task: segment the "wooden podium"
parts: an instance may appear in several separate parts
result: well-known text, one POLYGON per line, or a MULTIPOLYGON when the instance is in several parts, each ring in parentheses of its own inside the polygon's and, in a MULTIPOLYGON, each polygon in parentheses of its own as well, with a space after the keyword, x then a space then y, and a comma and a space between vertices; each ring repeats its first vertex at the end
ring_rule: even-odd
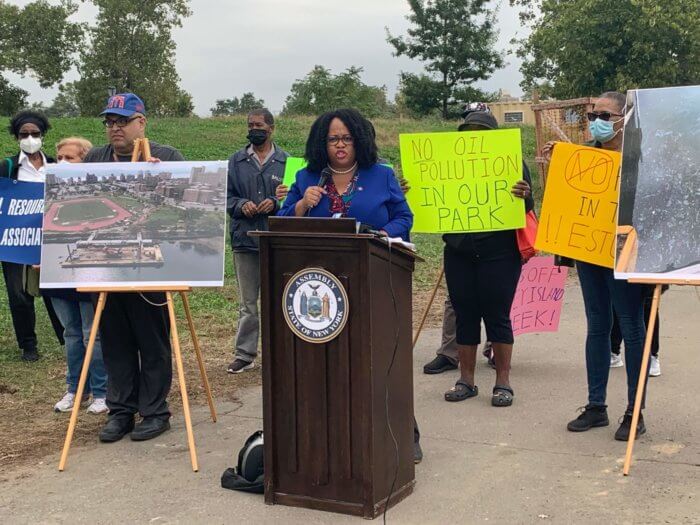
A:
POLYGON ((414 484, 413 439, 412 320, 412 274, 416 257, 410 250, 388 244, 370 235, 355 233, 355 220, 347 219, 270 218, 270 231, 250 233, 260 240, 265 480, 265 502, 323 510, 373 518, 383 512, 393 485, 389 507, 411 494, 414 484), (308 342, 295 334, 285 320, 283 297, 286 287, 293 276, 306 268, 322 268, 336 277, 347 293, 348 322, 335 338, 325 343, 308 342), (387 410, 391 427, 387 423, 387 410))

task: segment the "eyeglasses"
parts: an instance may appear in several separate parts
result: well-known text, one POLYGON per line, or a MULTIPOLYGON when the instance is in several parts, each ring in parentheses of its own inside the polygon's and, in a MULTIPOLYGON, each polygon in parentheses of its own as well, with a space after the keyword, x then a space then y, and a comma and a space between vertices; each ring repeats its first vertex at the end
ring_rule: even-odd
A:
POLYGON ((353 137, 350 135, 345 135, 341 136, 330 136, 326 138, 326 143, 333 145, 337 145, 341 141, 346 145, 352 145, 354 141, 353 137))
POLYGON ((20 132, 19 131, 18 136, 20 139, 24 139, 30 137, 30 136, 34 138, 41 138, 43 134, 39 131, 34 131, 32 132, 20 132))
POLYGON ((588 112, 587 117, 589 121, 595 121, 596 119, 600 119, 604 121, 609 121, 612 116, 621 117, 624 115, 620 114, 612 113, 605 111, 601 112, 588 112))
POLYGON ((123 128, 127 126, 131 122, 141 117, 136 116, 138 117, 111 119, 113 120, 106 119, 102 122, 105 127, 109 129, 113 128, 115 126, 119 128, 123 128))

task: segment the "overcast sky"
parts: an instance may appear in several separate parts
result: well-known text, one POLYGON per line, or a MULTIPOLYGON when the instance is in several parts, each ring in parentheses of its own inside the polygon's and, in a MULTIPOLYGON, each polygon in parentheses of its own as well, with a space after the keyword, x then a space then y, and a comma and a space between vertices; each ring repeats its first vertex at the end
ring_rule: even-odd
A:
MULTIPOLYGON (((391 98, 395 95, 400 71, 420 72, 422 68, 420 62, 391 56, 392 49, 386 42, 385 26, 394 34, 404 34, 409 24, 405 18, 409 11, 407 0, 358 0, 342 3, 325 0, 259 0, 247 2, 228 0, 191 0, 192 16, 184 20, 183 27, 175 31, 174 36, 177 45, 176 64, 183 88, 193 95, 196 114, 207 116, 216 99, 234 97, 251 90, 275 112, 280 111, 294 81, 305 76, 316 65, 322 65, 337 73, 353 65, 364 67, 363 80, 367 84, 387 87, 391 98)), ((506 56, 508 65, 477 86, 490 91, 505 90, 516 96, 521 95, 519 61, 513 54, 506 56)), ((507 52, 511 38, 525 36, 517 18, 517 10, 510 7, 507 0, 501 0, 497 16, 499 33, 498 48, 507 52)), ((7 75, 12 82, 29 91, 31 101, 50 103, 57 89, 41 89, 33 79, 7 75)), ((82 4, 75 20, 93 22, 97 10, 91 4, 82 4)), ((74 80, 77 76, 74 70, 65 77, 67 81, 74 80)), ((12 4, 25 5, 29 0, 9 0, 12 4)))

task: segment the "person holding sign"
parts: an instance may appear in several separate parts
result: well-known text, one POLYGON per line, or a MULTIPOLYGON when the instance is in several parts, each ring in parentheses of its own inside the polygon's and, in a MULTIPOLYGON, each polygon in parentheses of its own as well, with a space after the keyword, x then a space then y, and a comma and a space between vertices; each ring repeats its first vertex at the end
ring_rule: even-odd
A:
POLYGON ((297 173, 296 182, 291 186, 283 207, 278 214, 283 216, 342 217, 351 217, 374 228, 389 237, 400 237, 407 241, 414 217, 392 169, 379 163, 376 142, 369 131, 364 117, 355 109, 339 109, 320 116, 312 125, 306 147, 307 167, 297 173))
MULTIPOLYGON (((107 423, 100 432, 99 439, 103 442, 116 442, 131 432, 131 440, 138 441, 153 439, 170 428, 167 398, 172 383, 172 358, 165 292, 113 293, 108 295, 100 327, 100 332, 104 361, 109 378, 107 401, 110 413, 107 423), (135 426, 135 414, 140 413, 143 419, 135 426)), ((139 97, 131 92, 111 96, 102 115, 109 144, 91 149, 83 162, 130 162, 136 139, 144 139, 147 122, 145 105, 139 97)), ((152 156, 148 161, 183 161, 185 157, 175 148, 150 141, 152 156)))
MULTIPOLYGON (((444 265, 449 297, 456 314, 456 336, 460 370, 460 378, 452 389, 445 393, 445 399, 452 402, 461 401, 478 395, 478 389, 474 382, 477 348, 481 341, 481 319, 485 323, 488 340, 493 344, 496 368, 496 379, 491 402, 493 406, 502 407, 513 405, 514 392, 510 384, 509 374, 514 340, 510 312, 522 268, 521 257, 514 229, 491 232, 445 234, 444 265)), ((467 116, 461 130, 493 130, 498 128, 498 122, 489 112, 471 112, 467 116)), ((524 164, 523 179, 512 187, 511 192, 514 197, 525 200, 525 213, 534 209, 529 172, 524 164)))
MULTIPOLYGON (((615 279, 613 268, 578 260, 576 265, 584 301, 587 323, 587 333, 585 349, 588 389, 588 403, 578 417, 568 423, 567 429, 575 433, 609 425, 606 401, 606 394, 611 358, 611 332, 613 324, 613 305, 618 319, 625 346, 628 403, 621 423, 615 434, 615 440, 627 441, 631 429, 632 414, 640 372, 645 334, 645 325, 643 313, 644 285, 615 279)), ((615 92, 606 92, 599 97, 592 111, 588 114, 589 128, 595 147, 617 152, 621 152, 626 100, 625 95, 615 92)), ((647 431, 640 412, 636 437, 647 431)), ((543 149, 543 156, 550 157, 556 143, 548 143, 543 149)))
POLYGON ((239 319, 235 342, 235 357, 227 369, 228 373, 237 374, 253 368, 258 351, 259 330, 258 301, 260 290, 260 272, 258 238, 248 236, 248 231, 267 230, 267 217, 279 211, 279 200, 275 195, 276 189, 282 181, 289 154, 274 144, 272 139, 274 131, 274 116, 266 109, 255 109, 248 114, 247 119, 249 144, 229 158, 227 194, 227 210, 230 216, 231 242, 240 297, 239 319))
MULTIPOLYGON (((46 164, 56 162, 53 158, 46 156, 42 150, 44 137, 50 126, 48 119, 41 113, 26 109, 13 116, 8 129, 11 135, 17 140, 20 151, 17 155, 0 160, 0 177, 4 177, 17 181, 44 184, 46 175, 46 164)), ((34 296, 27 292, 25 285, 25 276, 32 271, 31 266, 3 260, 2 267, 14 329, 18 345, 22 352, 21 358, 26 361, 35 361, 39 359, 35 328, 36 320, 34 302, 34 296)), ((63 327, 57 317, 50 300, 44 296, 44 301, 54 330, 61 345, 64 344, 63 327)))

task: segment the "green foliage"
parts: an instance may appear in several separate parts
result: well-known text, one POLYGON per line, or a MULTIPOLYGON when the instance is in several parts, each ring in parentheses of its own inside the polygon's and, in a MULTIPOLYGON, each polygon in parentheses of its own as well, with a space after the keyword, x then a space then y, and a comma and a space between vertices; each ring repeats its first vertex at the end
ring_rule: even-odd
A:
POLYGON ((524 59, 521 70, 524 76, 522 87, 528 91, 538 84, 542 94, 560 98, 570 98, 595 95, 608 90, 625 91, 632 88, 658 87, 700 83, 700 2, 696 0, 667 0, 660 2, 653 0, 578 0, 574 2, 562 2, 558 0, 511 0, 511 4, 523 7, 521 19, 533 26, 529 37, 519 42, 518 55, 524 59))
POLYGON ((46 108, 45 112, 48 117, 75 117, 80 115, 80 109, 77 100, 77 92, 75 83, 69 83, 60 86, 58 95, 54 99, 51 106, 46 108))
POLYGON ((21 109, 26 106, 29 93, 26 91, 9 83, 6 79, 0 76, 0 114, 5 115, 12 115, 21 109))
POLYGON ((252 110, 266 107, 263 99, 256 99, 254 94, 251 92, 247 92, 242 95, 240 99, 237 97, 230 99, 217 99, 214 107, 210 109, 212 116, 229 116, 241 114, 247 115, 252 110))
POLYGON ((459 102, 459 89, 468 87, 476 81, 486 79, 497 69, 503 66, 503 56, 493 48, 496 40, 495 17, 496 10, 488 8, 489 0, 408 0, 411 11, 407 18, 411 25, 407 32, 408 36, 392 36, 387 27, 387 41, 394 49, 394 56, 406 56, 418 59, 425 64, 425 68, 429 75, 402 75, 402 83, 411 95, 405 94, 407 105, 415 102, 415 106, 408 106, 418 115, 427 114, 426 104, 432 103, 432 109, 440 109, 443 118, 451 118, 451 106, 459 102), (422 87, 428 90, 425 94, 418 93, 422 87))
POLYGON ((91 0, 99 9, 96 25, 90 28, 91 44, 82 50, 79 68, 81 78, 75 84, 78 104, 82 115, 96 115, 103 109, 109 88, 115 88, 117 92, 134 92, 144 100, 149 115, 166 116, 190 116, 193 110, 192 97, 179 88, 179 78, 174 65, 175 44, 172 37, 173 28, 181 26, 183 18, 190 14, 187 0, 91 0))
POLYGON ((289 115, 319 115, 325 112, 344 107, 352 107, 357 109, 367 117, 387 116, 391 110, 387 100, 385 87, 368 86, 361 81, 360 74, 364 69, 353 66, 338 75, 333 75, 330 70, 322 66, 317 65, 305 78, 295 81, 286 100, 283 113, 289 115))
MULTIPOLYGON (((434 115, 442 114, 441 110, 444 90, 442 83, 425 74, 417 75, 410 73, 402 72, 397 103, 401 109, 405 108, 411 116, 419 118, 434 115)), ((460 118, 463 104, 471 102, 488 102, 496 99, 496 95, 487 93, 471 86, 464 86, 453 90, 448 100, 447 113, 447 118, 451 119, 460 118)))
POLYGON ((57 5, 51 5, 45 0, 40 0, 27 4, 23 9, 0 0, 0 110, 0 114, 12 114, 26 105, 27 92, 10 84, 1 74, 5 70, 21 75, 32 75, 42 87, 48 87, 60 82, 64 73, 72 66, 72 57, 76 50, 83 32, 81 25, 67 21, 68 17, 77 10, 77 5, 68 0, 63 0, 57 5))

